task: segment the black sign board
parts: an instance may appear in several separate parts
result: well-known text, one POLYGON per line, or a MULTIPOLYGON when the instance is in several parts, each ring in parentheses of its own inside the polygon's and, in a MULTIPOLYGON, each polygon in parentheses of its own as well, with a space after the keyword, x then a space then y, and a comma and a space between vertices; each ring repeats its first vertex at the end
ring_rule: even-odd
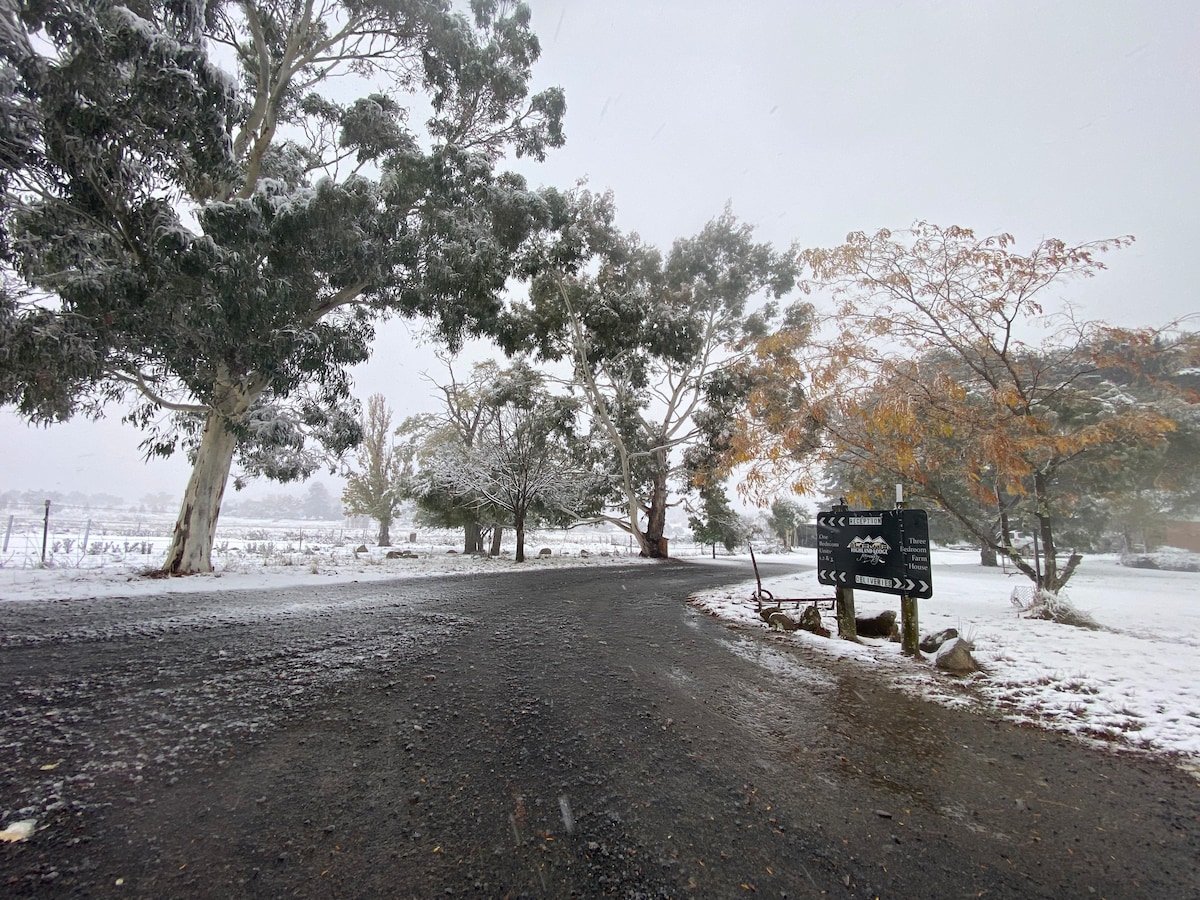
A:
POLYGON ((932 597, 932 579, 929 546, 927 512, 919 509, 896 509, 824 512, 817 515, 818 547, 818 581, 823 584, 923 598, 932 597))

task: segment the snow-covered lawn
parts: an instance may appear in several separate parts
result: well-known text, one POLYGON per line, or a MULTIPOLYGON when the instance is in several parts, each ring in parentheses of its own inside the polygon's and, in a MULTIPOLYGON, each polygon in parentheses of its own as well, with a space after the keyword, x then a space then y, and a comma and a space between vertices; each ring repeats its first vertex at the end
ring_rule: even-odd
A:
POLYGON ((135 567, 112 563, 102 567, 0 569, 0 600, 88 599, 112 596, 145 596, 164 593, 259 589, 417 577, 427 577, 495 571, 514 571, 566 566, 601 565, 631 561, 629 556, 583 558, 560 556, 541 558, 532 555, 523 565, 506 558, 489 559, 460 555, 432 556, 426 553, 416 559, 389 559, 375 547, 353 559, 353 554, 304 557, 296 561, 272 562, 259 559, 218 567, 214 573, 180 578, 146 578, 139 574, 147 566, 135 567))
MULTIPOLYGON (((0 557, 0 601, 30 599, 85 599, 112 596, 141 596, 172 592, 201 592, 379 580, 400 577, 430 577, 461 573, 584 565, 595 566, 628 561, 632 550, 624 535, 583 531, 530 532, 526 536, 526 563, 513 562, 514 535, 506 533, 502 557, 489 559, 460 554, 461 531, 418 529, 399 523, 393 530, 394 547, 377 547, 358 530, 348 531, 335 522, 239 520, 233 517, 222 521, 214 546, 214 574, 182 578, 145 578, 141 573, 162 566, 172 523, 165 516, 155 521, 107 521, 103 527, 82 517, 62 524, 47 539, 47 564, 41 564, 41 523, 12 535, 8 552, 0 557), (386 558, 389 551, 413 554, 410 558, 386 558)), ((703 547, 678 547, 684 555, 702 553, 703 547)))
MULTIPOLYGON (((910 661, 901 656, 898 643, 870 640, 857 645, 800 631, 779 638, 799 642, 879 668, 898 687, 943 703, 992 707, 1010 719, 1072 733, 1086 739, 1178 756, 1180 763, 1200 776, 1200 574, 1127 568, 1108 555, 1087 558, 1063 594, 1074 606, 1090 614, 1103 628, 1095 631, 1022 617, 1010 599, 1014 588, 1030 585, 1024 577, 978 566, 978 552, 937 550, 933 552, 934 597, 918 602, 921 634, 953 627, 975 643, 975 656, 987 672, 967 679, 954 679, 933 669, 931 661, 910 661)), ((751 584, 744 588, 716 591, 695 597, 697 607, 749 627, 768 627, 756 616, 751 584)), ((832 588, 818 587, 815 572, 763 581, 776 597, 832 595, 832 588)), ((856 591, 856 612, 861 616, 899 607, 899 597, 856 591)), ((800 550, 790 557, 816 564, 815 550, 800 550)), ((828 614, 825 623, 836 635, 836 624, 828 614)))

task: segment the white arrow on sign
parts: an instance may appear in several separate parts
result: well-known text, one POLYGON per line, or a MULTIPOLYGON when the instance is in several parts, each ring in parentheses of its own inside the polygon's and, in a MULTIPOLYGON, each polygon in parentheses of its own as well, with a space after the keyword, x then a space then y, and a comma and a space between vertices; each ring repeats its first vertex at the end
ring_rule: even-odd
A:
POLYGON ((925 592, 930 589, 930 585, 924 581, 920 581, 919 584, 920 584, 921 592, 925 592))
POLYGON ((841 580, 844 584, 847 578, 847 573, 843 572, 842 573, 838 573, 838 576, 840 580, 841 580))

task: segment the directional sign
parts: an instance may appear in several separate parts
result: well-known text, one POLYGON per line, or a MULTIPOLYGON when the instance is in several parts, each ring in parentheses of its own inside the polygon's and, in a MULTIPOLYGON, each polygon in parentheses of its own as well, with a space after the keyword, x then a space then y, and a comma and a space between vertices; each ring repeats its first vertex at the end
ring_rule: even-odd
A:
POLYGON ((818 581, 824 584, 924 598, 932 597, 932 578, 930 561, 927 512, 917 509, 826 512, 818 514, 818 581))
POLYGON ((902 509, 901 514, 901 552, 904 558, 906 580, 915 584, 915 588, 904 592, 910 596, 921 598, 932 597, 932 577, 929 540, 928 517, 925 510, 915 509, 902 509))

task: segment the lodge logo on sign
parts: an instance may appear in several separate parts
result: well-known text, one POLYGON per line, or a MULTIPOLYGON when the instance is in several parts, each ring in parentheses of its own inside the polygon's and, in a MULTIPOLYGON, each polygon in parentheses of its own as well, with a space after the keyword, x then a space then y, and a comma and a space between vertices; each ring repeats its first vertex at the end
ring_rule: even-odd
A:
POLYGON ((882 564, 886 559, 891 549, 888 543, 881 537, 854 537, 846 547, 849 551, 859 557, 859 561, 875 564, 882 564))

